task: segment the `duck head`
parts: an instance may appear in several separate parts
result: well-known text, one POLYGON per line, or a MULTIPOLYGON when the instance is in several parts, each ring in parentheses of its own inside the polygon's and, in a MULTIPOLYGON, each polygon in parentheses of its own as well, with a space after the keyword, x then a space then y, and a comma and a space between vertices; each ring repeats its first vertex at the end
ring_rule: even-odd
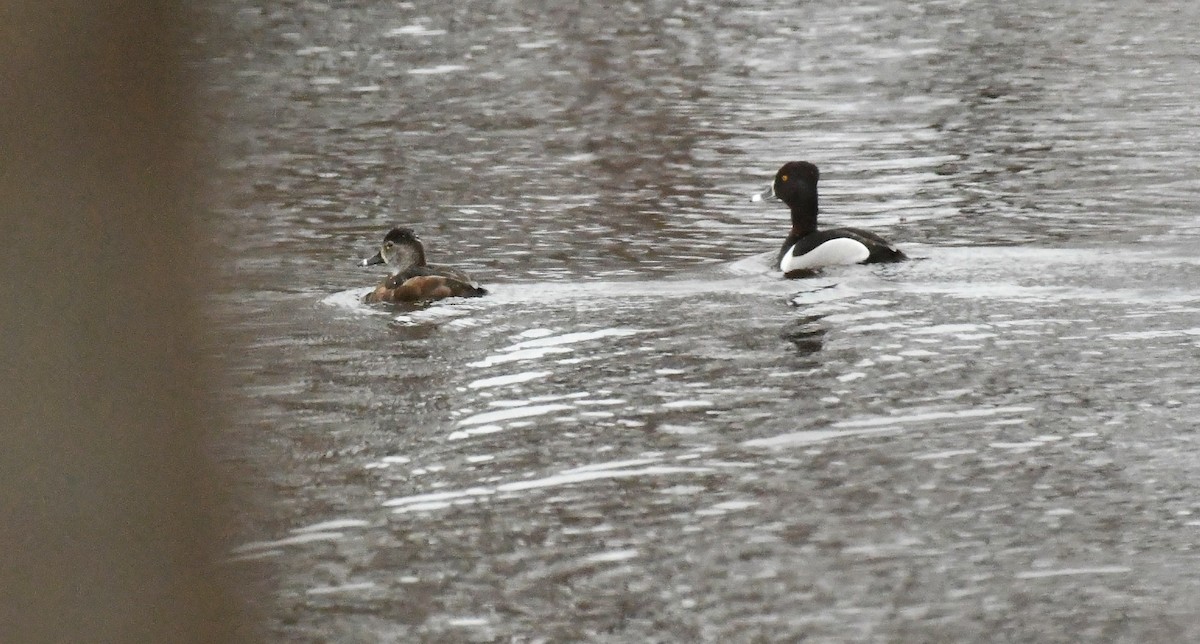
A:
POLYGON ((425 264, 425 257, 422 242, 412 229, 404 227, 395 227, 387 233, 379 250, 376 254, 360 262, 359 266, 368 266, 386 264, 393 274, 398 274, 414 266, 420 266, 425 264))

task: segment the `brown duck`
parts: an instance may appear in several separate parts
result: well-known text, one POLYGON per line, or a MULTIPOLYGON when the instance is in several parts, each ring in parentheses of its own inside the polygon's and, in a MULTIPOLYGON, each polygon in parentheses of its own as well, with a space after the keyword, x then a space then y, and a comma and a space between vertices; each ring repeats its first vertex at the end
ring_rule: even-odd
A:
POLYGON ((379 251, 375 255, 360 262, 360 266, 387 264, 393 272, 374 289, 363 298, 366 303, 390 302, 411 303, 436 300, 453 297, 476 297, 484 295, 487 291, 481 287, 464 272, 447 266, 427 264, 422 243, 411 228, 397 227, 387 233, 379 251))

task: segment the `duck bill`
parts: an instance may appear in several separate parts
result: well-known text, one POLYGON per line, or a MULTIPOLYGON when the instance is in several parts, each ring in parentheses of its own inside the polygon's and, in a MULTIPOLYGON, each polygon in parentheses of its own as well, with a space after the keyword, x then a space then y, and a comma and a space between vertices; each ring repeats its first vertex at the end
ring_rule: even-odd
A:
POLYGON ((361 260, 358 265, 363 267, 384 264, 385 262, 380 252, 377 252, 376 254, 369 258, 361 260))
POLYGON ((766 190, 751 197, 751 202, 757 202, 768 201, 777 199, 772 184, 766 190))

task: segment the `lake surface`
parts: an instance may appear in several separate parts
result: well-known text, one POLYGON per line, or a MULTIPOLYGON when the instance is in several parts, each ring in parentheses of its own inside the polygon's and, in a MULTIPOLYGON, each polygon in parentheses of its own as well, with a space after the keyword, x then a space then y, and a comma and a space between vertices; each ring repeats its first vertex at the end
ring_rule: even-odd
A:
POLYGON ((202 56, 221 165, 220 195, 208 229, 221 252, 222 286, 214 301, 238 413, 219 453, 245 476, 246 505, 229 565, 265 589, 270 636, 280 642, 500 641, 1193 641, 1200 638, 1200 444, 1200 253, 1200 55, 1195 47, 1200 2, 895 2, 804 3, 655 1, 618 3, 491 2, 403 3, 226 0, 212 8, 202 56), (807 280, 782 280, 769 264, 789 226, 785 207, 748 202, 784 161, 803 159, 821 166, 822 223, 875 229, 915 258, 902 264, 832 270, 807 280), (363 306, 357 299, 383 275, 355 266, 396 222, 418 229, 432 259, 468 269, 492 291, 487 297, 401 310, 363 306))

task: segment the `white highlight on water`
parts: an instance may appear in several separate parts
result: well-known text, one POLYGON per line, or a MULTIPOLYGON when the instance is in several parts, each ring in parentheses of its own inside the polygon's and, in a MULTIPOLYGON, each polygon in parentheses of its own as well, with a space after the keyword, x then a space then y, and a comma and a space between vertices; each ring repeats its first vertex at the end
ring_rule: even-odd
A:
POLYGON ((466 417, 457 423, 461 426, 475 425, 542 415, 554 412, 573 409, 572 405, 556 404, 539 405, 516 407, 481 413, 466 417))
POLYGON ((742 500, 732 500, 718 503, 708 508, 697 510, 693 513, 698 516, 719 516, 734 511, 739 511, 760 505, 758 501, 742 500))
POLYGON ((448 32, 443 29, 432 29, 420 24, 413 24, 391 29, 385 35, 390 37, 405 36, 432 36, 443 35, 448 32))
POLYGON ((845 430, 812 430, 793 432, 772 437, 748 440, 741 444, 746 447, 772 449, 802 446, 839 438, 894 433, 900 431, 895 428, 883 428, 879 429, 845 430))
POLYGON ((482 360, 467 364, 468 367, 483 368, 511 362, 539 359, 548 355, 573 352, 575 348, 570 345, 607 338, 632 336, 645 331, 640 329, 620 328, 608 328, 592 331, 575 332, 558 335, 545 335, 540 328, 524 332, 521 336, 533 338, 518 342, 498 350, 498 353, 486 357, 482 360))
POLYGON ((337 292, 327 296, 321 300, 321 303, 361 315, 388 315, 388 312, 367 306, 361 301, 363 297, 374 289, 374 287, 364 287, 337 292))
POLYGON ((345 534, 341 532, 308 532, 272 541, 261 541, 244 544, 233 549, 233 554, 238 554, 314 542, 341 540, 345 534))
POLYGON ((367 521, 358 519, 336 519, 318 523, 304 527, 293 529, 292 532, 299 534, 318 532, 326 532, 354 528, 365 527, 371 524, 367 521))
POLYGON ((447 622, 448 625, 458 627, 474 627, 487 625, 489 622, 486 618, 480 617, 459 617, 450 619, 447 622))
POLYGON ((1015 414, 1035 411, 1035 407, 1027 406, 1008 406, 1006 407, 978 408, 949 411, 935 411, 893 416, 876 416, 853 419, 836 422, 833 426, 850 428, 863 427, 876 427, 897 424, 922 422, 935 420, 984 417, 1005 414, 1015 414))
POLYGON ((604 563, 624 561, 637 557, 640 552, 636 549, 623 549, 593 554, 583 558, 583 561, 587 563, 604 563))
POLYGON ((391 499, 382 503, 386 507, 392 507, 394 512, 402 513, 434 510, 449 507, 452 503, 509 492, 516 492, 557 487, 599 480, 652 476, 707 473, 713 471, 711 467, 691 467, 656 465, 654 459, 635 459, 635 460, 601 463, 583 466, 538 479, 521 480, 490 486, 478 486, 459 490, 435 492, 391 499))
POLYGON ((336 586, 328 586, 314 587, 307 590, 305 594, 312 595, 320 595, 361 591, 376 588, 376 583, 368 582, 349 583, 336 586))
POLYGON ((973 449, 960 449, 956 450, 948 450, 940 452, 935 452, 914 456, 914 460, 939 460, 958 456, 969 455, 977 453, 977 450, 973 449))
POLYGON ((619 328, 607 328, 594 331, 575 332, 558 335, 544 336, 516 343, 500 351, 509 351, 525 349, 566 345, 609 337, 625 337, 645 332, 641 329, 619 328))
POLYGON ((475 389, 487 388, 522 383, 543 378, 554 373, 550 371, 530 371, 520 373, 510 374, 477 380, 467 384, 468 388, 475 389))
POLYGON ((1013 576, 1018 579, 1035 579, 1066 576, 1072 576, 1098 574, 1119 574, 1132 572, 1132 568, 1125 566, 1100 566, 1098 567, 1072 568, 1049 570, 1035 570, 1019 572, 1013 576))
POLYGON ((408 70, 409 75, 438 75, 467 70, 468 66, 453 64, 444 64, 426 68, 416 68, 408 70))
POLYGON ((666 402, 661 406, 665 409, 694 409, 707 408, 715 405, 712 401, 700 399, 691 399, 687 400, 681 400, 666 402))
POLYGON ((560 347, 539 347, 498 355, 489 356, 480 361, 470 363, 466 366, 481 368, 512 362, 537 359, 552 354, 569 353, 571 349, 560 347))

